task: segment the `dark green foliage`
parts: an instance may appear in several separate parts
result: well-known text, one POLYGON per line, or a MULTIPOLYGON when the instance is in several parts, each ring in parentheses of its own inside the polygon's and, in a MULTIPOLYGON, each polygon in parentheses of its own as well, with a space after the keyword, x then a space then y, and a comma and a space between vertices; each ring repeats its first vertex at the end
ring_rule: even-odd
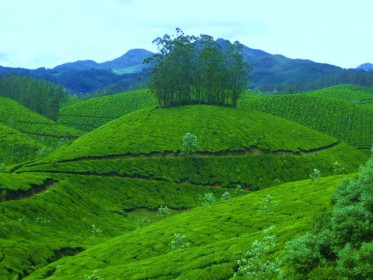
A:
POLYGON ((58 123, 86 131, 90 131, 110 121, 137 110, 157 105, 157 101, 153 95, 151 94, 149 90, 137 90, 139 91, 128 92, 107 96, 92 99, 61 108, 58 119, 58 123))
POLYGON ((321 233, 311 232, 307 233, 288 243, 286 249, 287 254, 285 261, 291 269, 295 270, 299 273, 306 275, 314 269, 320 266, 325 262, 325 258, 321 251, 326 246, 330 246, 331 238, 329 231, 322 231, 321 233))
POLYGON ((175 37, 171 38, 168 34, 157 38, 153 41, 157 46, 159 52, 145 61, 152 64, 150 71, 149 88, 154 91, 159 101, 160 107, 191 104, 229 104, 236 106, 238 98, 243 90, 247 88, 248 66, 243 60, 242 52, 242 46, 237 42, 231 44, 224 50, 211 36, 205 35, 198 37, 186 35, 179 29, 176 29, 177 33, 175 37))
POLYGON ((0 96, 9 97, 18 101, 34 111, 51 119, 57 119, 58 112, 60 107, 60 103, 65 99, 67 95, 62 88, 49 82, 33 78, 18 76, 11 76, 0 79, 0 96))
POLYGON ((373 258, 373 202, 373 152, 371 157, 368 161, 360 170, 359 177, 356 181, 346 180, 340 186, 337 190, 334 197, 334 206, 330 216, 329 222, 289 243, 287 249, 287 255, 286 262, 290 272, 292 270, 299 279, 304 279, 313 270, 318 267, 325 267, 334 268, 334 271, 341 277, 347 277, 347 279, 373 279, 373 269, 371 265, 373 258))

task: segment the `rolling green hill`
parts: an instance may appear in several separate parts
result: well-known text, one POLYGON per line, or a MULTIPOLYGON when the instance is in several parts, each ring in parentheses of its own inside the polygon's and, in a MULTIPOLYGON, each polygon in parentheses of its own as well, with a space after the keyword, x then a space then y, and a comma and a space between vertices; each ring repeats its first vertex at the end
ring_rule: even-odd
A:
POLYGON ((82 135, 82 132, 76 129, 59 124, 51 120, 32 111, 23 105, 12 99, 3 97, 0 97, 0 123, 4 124, 17 130, 38 141, 48 146, 56 146, 58 142, 66 140, 72 140, 82 135))
POLYGON ((362 106, 368 108, 373 109, 373 88, 369 88, 356 85, 348 84, 343 84, 322 89, 306 93, 306 95, 314 96, 318 96, 325 97, 338 100, 346 101, 346 102, 362 106))
POLYGON ((367 153, 368 154, 373 142, 373 112, 371 110, 339 100, 335 100, 330 98, 303 94, 294 94, 290 95, 285 95, 266 97, 250 97, 240 100, 238 106, 243 109, 260 111, 284 118, 314 129, 346 142, 367 153))
POLYGON ((250 189, 256 189, 270 186, 277 182, 284 182, 307 178, 314 168, 319 168, 324 175, 333 173, 333 162, 338 161, 343 167, 345 172, 355 172, 360 163, 365 162, 366 156, 354 148, 331 137, 283 119, 259 112, 214 106, 196 105, 165 109, 148 108, 126 115, 84 135, 67 146, 62 147, 43 159, 19 168, 15 172, 44 172, 97 175, 147 179, 179 183, 190 183, 198 185, 221 186, 235 186, 239 184, 250 189), (198 138, 200 149, 196 156, 180 156, 180 143, 187 132, 195 134, 198 138))
POLYGON ((290 183, 219 202, 212 205, 202 206, 186 212, 124 234, 101 243, 73 256, 61 259, 36 271, 24 279, 82 279, 91 275, 96 275, 97 279, 233 279, 233 275, 237 268, 237 261, 242 258, 254 240, 263 240, 263 230, 273 225, 276 245, 269 253, 269 259, 273 261, 275 257, 282 257, 285 243, 308 228, 312 216, 328 207, 333 190, 342 180, 342 176, 323 178, 317 187, 306 181, 290 183), (175 238, 174 234, 184 235, 186 240, 177 244, 171 242, 175 238), (272 201, 268 206, 266 211, 261 211, 263 202, 268 197, 272 197, 272 201), (180 248, 182 244, 190 243, 184 248, 180 248))
POLYGON ((163 183, 144 180, 94 176, 76 176, 26 173, 28 174, 0 174, 0 279, 15 279, 16 274, 21 280, 37 269, 64 257, 76 254, 92 246, 122 234, 153 223, 165 217, 157 213, 160 205, 168 205, 171 216, 201 204, 199 198, 206 192, 214 193, 218 198, 223 193, 222 189, 181 184, 163 183))
POLYGON ((147 90, 137 90, 139 91, 128 92, 96 98, 81 102, 68 106, 62 108, 59 113, 58 122, 62 124, 86 131, 90 131, 108 122, 131 112, 151 106, 155 106, 157 102, 154 96, 147 90))
POLYGON ((2 163, 7 165, 21 162, 30 160, 35 158, 38 152, 43 146, 41 143, 31 138, 27 135, 7 126, 0 123, 0 164, 2 163))

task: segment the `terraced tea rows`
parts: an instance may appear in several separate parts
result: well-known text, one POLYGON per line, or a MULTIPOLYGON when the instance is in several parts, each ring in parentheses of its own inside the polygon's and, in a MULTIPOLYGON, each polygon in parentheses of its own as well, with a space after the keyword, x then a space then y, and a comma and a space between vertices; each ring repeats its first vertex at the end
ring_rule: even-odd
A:
POLYGON ((373 111, 361 107, 357 105, 349 104, 343 101, 334 100, 317 96, 310 96, 302 94, 295 94, 291 95, 283 95, 279 96, 250 98, 242 99, 239 103, 239 107, 249 110, 256 110, 278 116, 301 124, 337 138, 354 146, 368 154, 373 141, 373 111))
POLYGON ((258 112, 213 106, 199 105, 165 109, 150 108, 129 114, 111 122, 83 136, 67 146, 61 148, 43 159, 17 168, 15 172, 41 172, 111 176, 157 180, 163 182, 188 183, 200 185, 232 187, 238 184, 253 189, 265 188, 279 182, 284 182, 307 178, 314 168, 319 168, 324 175, 333 174, 333 163, 337 161, 342 164, 345 172, 354 172, 360 163, 365 162, 366 156, 352 147, 333 138, 280 118, 258 112), (188 132, 197 134, 200 149, 195 157, 180 156, 180 147, 183 136, 188 132))
POLYGON ((83 133, 76 129, 65 126, 57 123, 30 110, 16 101, 5 97, 0 97, 0 123, 4 124, 19 131, 40 142, 48 146, 56 146, 60 141, 76 139, 83 133))
POLYGON ((307 93, 305 93, 306 95, 315 96, 325 97, 337 100, 345 101, 349 103, 363 106, 367 107, 373 104, 373 88, 369 88, 353 85, 345 84, 347 85, 339 85, 321 89, 307 93))
POLYGON ((313 214, 321 211, 329 205, 330 196, 336 185, 341 181, 342 177, 323 178, 317 187, 306 181, 291 183, 264 190, 207 206, 202 206, 181 214, 173 216, 156 223, 122 235, 92 247, 72 257, 62 259, 38 270, 25 279, 73 279, 87 277, 91 275, 107 279, 231 279, 237 268, 237 261, 241 259, 254 240, 263 240, 263 230, 273 225, 276 245, 269 255, 270 260, 283 256, 285 242, 306 229, 313 214), (184 248, 172 249, 172 241, 175 234, 184 235, 189 245, 184 248), (273 198, 267 212, 261 211, 261 204, 268 196, 273 198))
MULTIPOLYGON (((285 242, 306 230, 314 213, 322 213, 329 205, 332 192, 345 176, 326 177, 326 175, 355 172, 368 156, 352 146, 332 137, 287 120, 258 111, 203 105, 163 109, 150 107, 118 117, 123 111, 102 111, 105 115, 116 119, 105 124, 42 158, 12 167, 9 174, 0 174, 0 279, 230 279, 237 270, 237 263, 254 241, 263 239, 263 229, 275 225, 276 246, 270 251, 268 261, 283 256, 285 242), (184 154, 180 152, 184 135, 189 132, 196 135, 199 146, 195 154, 184 154), (322 173, 321 179, 315 183, 308 180, 284 184, 280 183, 309 178, 315 167, 322 173), (185 238, 181 247, 176 236, 185 238), (339 165, 338 171, 334 166, 337 161, 339 165)), ((92 111, 92 124, 99 126, 96 104, 92 111)), ((328 100, 324 98, 306 96, 306 98, 328 100)), ((348 104, 343 101, 332 101, 338 103, 348 104)))
POLYGON ((72 255, 111 238, 150 224, 165 217, 158 214, 158 208, 162 205, 167 205, 172 215, 196 206, 200 204, 200 197, 207 192, 213 193, 219 198, 224 190, 213 188, 196 186, 185 184, 160 183, 155 181, 135 180, 94 176, 78 176, 42 174, 12 174, 0 175, 0 183, 5 185, 5 191, 13 191, 13 196, 0 203, 0 273, 0 279, 10 279, 16 275, 23 278, 37 269, 62 257, 72 255), (32 194, 31 190, 43 185, 53 179, 54 184, 44 191, 32 194))
POLYGON ((139 91, 129 92, 96 98, 74 104, 61 109, 59 115, 58 122, 62 124, 86 131, 90 131, 108 122, 131 112, 148 107, 157 105, 157 101, 153 95, 147 90, 137 90, 139 91))
POLYGON ((18 163, 34 159, 36 156, 38 151, 42 148, 42 144, 31 138, 27 135, 20 132, 19 131, 4 125, 0 124, 0 164, 11 164, 18 163))

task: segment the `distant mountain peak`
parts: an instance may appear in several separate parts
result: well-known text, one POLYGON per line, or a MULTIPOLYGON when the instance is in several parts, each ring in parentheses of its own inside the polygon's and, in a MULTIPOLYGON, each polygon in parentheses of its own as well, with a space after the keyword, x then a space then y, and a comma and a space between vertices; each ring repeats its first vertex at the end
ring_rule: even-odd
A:
POLYGON ((371 63, 366 63, 359 65, 356 69, 360 70, 369 71, 373 71, 373 64, 371 63))
POLYGON ((141 72, 145 66, 141 64, 146 58, 150 57, 153 53, 144 49, 132 49, 128 51, 123 55, 120 57, 113 60, 101 63, 100 66, 101 69, 111 69, 120 73, 128 73, 141 72))
POLYGON ((63 64, 59 65, 53 68, 55 70, 78 70, 83 70, 95 68, 99 65, 98 63, 92 60, 79 60, 74 62, 70 62, 63 64))

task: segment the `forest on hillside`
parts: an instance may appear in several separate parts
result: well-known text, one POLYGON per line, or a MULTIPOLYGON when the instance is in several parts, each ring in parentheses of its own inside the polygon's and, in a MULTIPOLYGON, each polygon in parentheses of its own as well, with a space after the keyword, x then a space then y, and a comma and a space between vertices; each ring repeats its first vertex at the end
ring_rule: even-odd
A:
POLYGON ((0 96, 8 97, 18 101, 19 102, 34 111, 51 119, 56 120, 60 109, 61 103, 67 99, 67 92, 61 87, 46 81, 23 76, 12 75, 6 77, 0 78, 0 96))

